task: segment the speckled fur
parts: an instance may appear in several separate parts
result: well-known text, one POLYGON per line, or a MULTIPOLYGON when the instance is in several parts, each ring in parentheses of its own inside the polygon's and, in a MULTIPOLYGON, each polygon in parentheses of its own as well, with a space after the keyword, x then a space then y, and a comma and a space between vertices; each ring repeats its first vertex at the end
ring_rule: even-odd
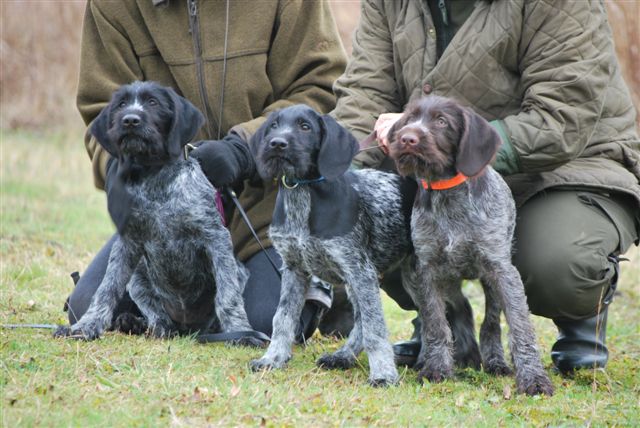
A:
MULTIPOLYGON (((381 304, 378 275, 393 268, 411 269, 409 221, 403 210, 400 189, 401 178, 396 175, 372 170, 346 171, 357 148, 355 140, 330 117, 321 116, 306 106, 294 106, 273 114, 257 133, 252 143, 256 166, 265 180, 284 175, 308 179, 318 174, 326 176, 325 181, 302 184, 292 189, 281 186, 278 193, 274 217, 269 234, 274 246, 282 257, 284 266, 280 302, 273 321, 272 342, 263 357, 250 363, 253 370, 281 368, 290 360, 296 322, 303 305, 308 279, 312 274, 333 285, 344 284, 354 310, 354 327, 344 345, 335 354, 322 356, 316 364, 325 368, 350 368, 356 364, 356 357, 364 350, 368 353, 370 371, 369 384, 376 386, 395 384, 398 380, 393 351, 389 341, 381 304), (328 211, 335 208, 349 224, 341 224, 332 232, 313 229, 319 214, 330 215, 328 211), (329 195, 330 204, 322 206, 318 195, 329 195)), ((416 276, 403 275, 408 281, 416 276)))
MULTIPOLYGON (((74 326, 61 328, 56 335, 80 335, 89 340, 96 339, 112 325, 114 309, 126 290, 144 315, 150 335, 165 337, 175 334, 207 330, 238 331, 251 330, 244 308, 242 293, 248 275, 234 257, 230 234, 223 224, 215 203, 216 190, 209 182, 195 159, 184 160, 181 156, 168 156, 164 163, 151 166, 140 165, 136 178, 129 179, 124 186, 136 203, 125 228, 120 234, 111 251, 105 276, 84 316, 74 326)), ((124 87, 117 93, 107 109, 124 99, 140 101, 152 96, 168 111, 166 120, 181 120, 173 116, 194 107, 171 91, 153 83, 137 83, 124 87), (180 109, 176 107, 177 103, 184 103, 180 109)), ((153 139, 149 146, 163 147, 169 152, 165 125, 160 114, 138 108, 145 125, 156 127, 153 139)), ((111 127, 117 127, 119 117, 114 109, 114 119, 109 121, 111 127)), ((194 134, 197 129, 185 131, 194 134)), ((179 143, 184 146, 188 139, 179 143)))
MULTIPOLYGON (((406 224, 401 208, 401 202, 398 188, 400 178, 396 175, 369 170, 347 172, 353 182, 354 189, 360 194, 359 216, 352 233, 328 239, 315 237, 309 232, 308 219, 311 208, 311 200, 308 186, 301 186, 296 189, 280 189, 278 198, 288 216, 284 225, 270 227, 270 236, 275 247, 281 255, 285 264, 281 302, 274 318, 274 331, 270 347, 263 358, 254 362, 255 366, 282 366, 291 356, 292 335, 295 317, 290 314, 300 311, 307 276, 314 275, 332 284, 344 284, 354 308, 355 325, 345 344, 335 354, 322 356, 317 364, 329 368, 348 368, 355 365, 356 358, 364 349, 368 353, 371 373, 368 381, 375 385, 394 384, 398 377, 383 315, 379 291, 378 274, 402 263, 410 248, 406 224)), ((409 267, 408 259, 403 266, 409 267)))
POLYGON ((445 190, 419 190, 412 214, 411 226, 419 273, 425 282, 410 291, 423 319, 422 339, 424 344, 420 358, 425 364, 418 377, 437 382, 453 375, 453 365, 451 332, 445 318, 443 297, 451 287, 459 287, 463 279, 480 279, 486 295, 486 315, 481 330, 481 351, 485 370, 499 374, 510 372, 502 354, 499 319, 500 309, 504 311, 510 330, 509 343, 515 371, 518 390, 531 395, 541 393, 552 395, 553 387, 542 365, 520 275, 511 262, 512 240, 515 225, 516 209, 510 190, 500 175, 488 165, 499 143, 499 137, 486 121, 453 101, 437 97, 430 97, 411 104, 390 132, 392 144, 391 154, 404 174, 414 174, 434 181, 449 177, 460 171, 471 177, 461 185, 445 190), (471 156, 466 159, 459 154, 464 150, 471 156))

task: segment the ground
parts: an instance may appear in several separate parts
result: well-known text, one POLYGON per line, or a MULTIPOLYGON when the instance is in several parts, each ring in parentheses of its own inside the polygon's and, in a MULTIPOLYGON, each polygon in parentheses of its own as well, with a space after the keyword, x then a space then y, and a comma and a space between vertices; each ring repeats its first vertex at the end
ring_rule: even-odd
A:
MULTIPOLYGON (((249 360, 261 356, 262 350, 230 347, 218 344, 200 345, 188 337, 169 340, 157 340, 112 333, 92 343, 53 339, 49 330, 0 329, 0 406, 3 426, 223 426, 254 425, 279 426, 448 425, 455 426, 640 425, 640 254, 635 248, 626 255, 632 260, 623 264, 619 292, 610 311, 608 341, 611 360, 606 370, 585 371, 570 379, 552 372, 549 352, 556 333, 551 321, 533 316, 545 365, 557 391, 553 397, 526 397, 515 393, 514 378, 496 378, 472 370, 458 371, 456 380, 437 385, 417 383, 415 371, 401 370, 400 386, 380 390, 367 386, 367 359, 361 355, 359 367, 346 371, 322 371, 313 363, 324 352, 335 350, 341 341, 314 336, 305 347, 297 346, 288 370, 254 374, 248 368, 249 360)), ((1 132, 0 323, 66 323, 63 302, 73 287, 69 273, 83 269, 114 230, 106 214, 104 194, 93 189, 89 162, 82 146, 81 132, 11 133, 1 132)), ((384 303, 392 342, 411 335, 413 313, 404 312, 385 296, 384 303)), ((481 323, 482 301, 480 289, 471 282, 463 289, 472 300, 477 324, 481 323)))

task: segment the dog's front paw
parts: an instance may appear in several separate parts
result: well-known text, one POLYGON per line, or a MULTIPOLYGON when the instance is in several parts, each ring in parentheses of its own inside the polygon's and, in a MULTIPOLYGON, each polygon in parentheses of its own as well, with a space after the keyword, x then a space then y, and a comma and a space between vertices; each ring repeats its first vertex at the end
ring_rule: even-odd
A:
POLYGON ((99 324, 95 323, 86 323, 81 326, 80 327, 79 323, 72 326, 59 326, 53 334, 53 337, 57 338, 64 337, 75 339, 79 339, 84 340, 91 341, 99 338, 103 330, 99 324))
POLYGON ((426 365, 418 372, 418 382, 423 383, 425 378, 431 383, 438 383, 442 382, 447 379, 453 378, 453 370, 445 370, 437 368, 431 368, 426 365))
POLYGON ((55 338, 68 337, 72 335, 71 330, 72 329, 68 326, 59 325, 57 329, 53 332, 53 337, 55 338))
POLYGON ((326 369, 343 369, 341 370, 349 369, 355 366, 356 361, 355 357, 337 354, 323 354, 316 362, 316 366, 326 369))
POLYGON ((554 392, 554 388, 552 383, 546 373, 541 373, 522 380, 518 378, 516 380, 518 392, 531 396, 542 394, 549 396, 552 396, 554 392))
POLYGON ((262 358, 250 361, 250 367, 253 372, 273 370, 274 369, 280 369, 285 366, 288 359, 284 360, 277 360, 267 357, 262 357, 262 358))
POLYGON ((139 335, 144 334, 147 329, 147 325, 146 321, 144 317, 138 317, 131 313, 126 312, 119 315, 114 322, 113 326, 114 330, 119 331, 126 334, 139 335))
POLYGON ((152 337, 159 339, 168 339, 177 336, 178 332, 169 325, 162 322, 156 322, 152 324, 150 323, 148 327, 147 334, 152 337))
POLYGON ((400 378, 396 375, 397 376, 383 377, 369 378, 368 383, 373 387, 387 387, 397 385, 400 378))
POLYGON ((491 360, 483 363, 483 368, 486 373, 491 374, 497 376, 509 376, 513 374, 512 370, 507 364, 504 360, 500 359, 501 360, 491 360))

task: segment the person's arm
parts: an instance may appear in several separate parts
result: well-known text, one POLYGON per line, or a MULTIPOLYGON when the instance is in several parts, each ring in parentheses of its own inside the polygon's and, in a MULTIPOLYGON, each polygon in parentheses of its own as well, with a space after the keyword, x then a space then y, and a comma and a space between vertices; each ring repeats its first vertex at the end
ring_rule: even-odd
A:
MULTIPOLYGON (((137 58, 130 43, 123 30, 112 23, 105 17, 101 10, 102 3, 94 1, 89 1, 86 6, 82 35, 79 81, 77 97, 77 107, 87 127, 91 122, 108 103, 113 92, 121 85, 135 80, 141 80, 143 76, 137 58)), ((92 162, 94 177, 94 184, 99 188, 104 189, 107 164, 110 156, 87 131, 85 135, 85 145, 92 162)), ((108 6, 117 8, 119 2, 109 2, 108 6)))
MULTIPOLYGON (((395 78, 392 37, 384 10, 383 2, 378 0, 363 0, 361 7, 361 17, 353 39, 353 52, 345 73, 335 82, 334 89, 337 99, 336 109, 332 113, 338 122, 351 131, 358 141, 365 139, 372 131, 379 115, 383 113, 397 113, 402 111, 403 103, 399 94, 395 78)), ((382 150, 369 150, 358 155, 353 163, 363 166, 376 166, 385 156, 382 150)))
POLYGON ((531 2, 526 4, 520 46, 521 57, 520 62, 521 83, 524 89, 524 97, 521 110, 518 114, 506 117, 493 123, 500 133, 504 143, 499 152, 494 167, 503 174, 507 175, 519 172, 538 172, 552 170, 580 156, 591 137, 602 111, 606 89, 615 71, 615 59, 607 26, 605 9, 598 0, 585 1, 557 1, 552 5, 545 2, 531 2))
POLYGON ((267 71, 273 90, 273 102, 266 106, 261 116, 250 121, 236 125, 231 130, 247 141, 265 120, 267 115, 271 112, 291 105, 303 103, 323 113, 330 111, 336 104, 332 89, 333 84, 343 71, 346 63, 346 56, 328 3, 324 1, 312 1, 294 0, 280 2, 278 15, 269 52, 267 71))

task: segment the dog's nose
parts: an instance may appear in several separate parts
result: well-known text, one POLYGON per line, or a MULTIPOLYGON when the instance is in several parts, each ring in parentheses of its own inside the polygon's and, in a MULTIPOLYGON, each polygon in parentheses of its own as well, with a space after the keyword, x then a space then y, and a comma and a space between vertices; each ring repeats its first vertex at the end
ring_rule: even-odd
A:
POLYGON ((415 134, 411 133, 406 133, 401 136, 401 142, 406 145, 415 145, 417 144, 419 140, 417 136, 415 134))
POLYGON ((269 146, 273 149, 279 149, 281 150, 287 148, 288 144, 288 143, 284 138, 278 137, 274 137, 276 138, 272 138, 269 142, 269 146))
POLYGON ((126 114, 122 119, 122 125, 125 127, 136 127, 140 125, 141 121, 141 119, 139 115, 135 114, 126 114))

